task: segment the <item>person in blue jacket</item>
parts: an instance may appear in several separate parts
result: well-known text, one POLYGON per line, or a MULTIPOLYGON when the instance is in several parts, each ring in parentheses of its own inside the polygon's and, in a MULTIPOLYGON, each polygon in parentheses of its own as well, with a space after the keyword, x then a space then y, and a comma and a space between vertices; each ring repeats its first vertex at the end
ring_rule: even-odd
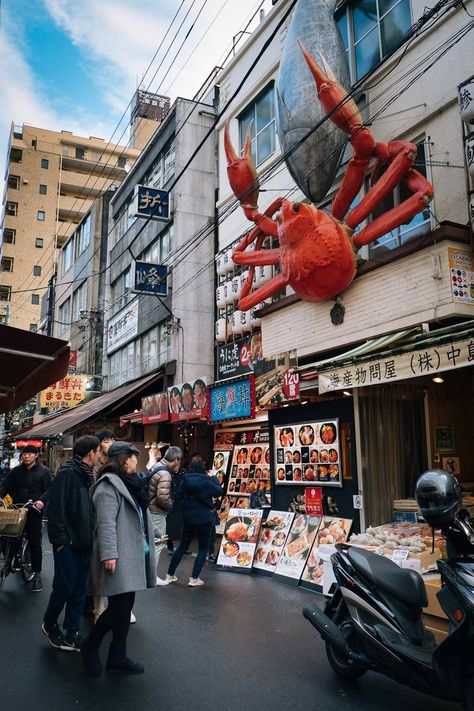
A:
POLYGON ((215 505, 212 498, 222 496, 224 491, 215 478, 208 475, 203 461, 196 460, 191 462, 190 470, 183 475, 181 487, 181 491, 183 506, 183 530, 180 542, 171 559, 166 579, 168 583, 176 582, 177 578, 175 572, 183 556, 188 549, 194 537, 198 538, 198 552, 188 584, 192 587, 202 586, 204 583, 199 577, 207 555, 211 531, 215 521, 215 505))

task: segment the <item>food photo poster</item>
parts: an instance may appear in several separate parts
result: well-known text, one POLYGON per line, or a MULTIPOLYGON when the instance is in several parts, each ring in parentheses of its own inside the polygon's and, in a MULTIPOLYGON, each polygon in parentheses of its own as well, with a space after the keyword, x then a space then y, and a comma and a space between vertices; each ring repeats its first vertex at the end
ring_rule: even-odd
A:
POLYGON ((323 517, 308 558, 300 582, 308 584, 307 587, 315 586, 318 589, 323 586, 324 564, 327 556, 323 556, 320 552, 325 546, 333 546, 339 543, 345 543, 348 538, 352 524, 352 519, 347 519, 336 517, 323 517))
POLYGON ((284 512, 271 510, 266 521, 262 523, 259 540, 256 549, 253 567, 257 569, 272 573, 275 571, 293 521, 294 516, 294 512, 284 512))
POLYGON ((232 462, 227 490, 227 494, 239 494, 245 496, 249 496, 255 491, 259 490, 259 484, 263 481, 265 484, 265 490, 268 494, 271 488, 270 477, 270 453, 268 444, 253 444, 249 445, 234 446, 232 462))
POLYGON ((334 419, 307 423, 292 424, 276 427, 274 431, 275 471, 275 483, 279 485, 308 484, 317 482, 319 485, 342 486, 342 481, 339 420, 334 419))
POLYGON ((228 514, 217 562, 217 567, 224 570, 232 569, 237 572, 251 573, 256 546, 259 536, 262 519, 263 511, 254 509, 231 508, 228 514))
POLYGON ((295 583, 299 582, 311 549, 322 520, 320 516, 309 516, 305 514, 296 514, 292 524, 282 553, 280 557, 275 571, 275 575, 292 579, 295 583))

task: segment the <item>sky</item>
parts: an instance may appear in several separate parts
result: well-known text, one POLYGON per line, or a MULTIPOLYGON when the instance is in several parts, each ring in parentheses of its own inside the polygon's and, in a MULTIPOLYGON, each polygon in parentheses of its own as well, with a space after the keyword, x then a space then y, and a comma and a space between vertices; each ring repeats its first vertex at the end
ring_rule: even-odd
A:
MULTIPOLYGON (((232 46, 233 36, 239 34, 263 0, 145 0, 139 4, 134 0, 0 0, 0 75, 2 79, 0 94, 0 164, 2 179, 11 123, 31 125, 54 130, 68 130, 80 136, 96 136, 122 144, 128 143, 129 103, 138 85, 167 96, 192 98, 215 66, 220 64, 232 46), (158 49, 158 54, 146 75, 147 68, 158 49), (161 63, 157 77, 152 77, 161 63)), ((268 12, 271 8, 271 0, 265 0, 263 7, 268 12)))

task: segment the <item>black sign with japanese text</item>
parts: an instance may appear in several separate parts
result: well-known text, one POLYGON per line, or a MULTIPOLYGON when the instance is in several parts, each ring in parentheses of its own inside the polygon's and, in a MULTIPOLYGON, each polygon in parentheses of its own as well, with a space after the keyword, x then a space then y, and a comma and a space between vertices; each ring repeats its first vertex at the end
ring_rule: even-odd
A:
POLYGON ((245 337, 227 345, 217 348, 217 380, 223 380, 253 372, 253 364, 251 359, 250 342, 250 337, 245 337))

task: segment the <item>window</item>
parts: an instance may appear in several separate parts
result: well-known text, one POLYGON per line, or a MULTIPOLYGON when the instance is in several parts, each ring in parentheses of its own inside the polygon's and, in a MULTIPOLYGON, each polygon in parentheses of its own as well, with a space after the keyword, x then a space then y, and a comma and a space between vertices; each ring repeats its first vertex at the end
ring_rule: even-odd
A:
POLYGON ((76 147, 75 150, 75 157, 78 159, 85 159, 85 150, 84 148, 76 147))
POLYGON ((18 190, 20 185, 20 177, 15 175, 9 175, 8 180, 8 188, 18 190))
POLYGON ((46 195, 47 193, 47 185, 45 184, 40 184, 39 187, 39 194, 46 195))
POLYGON ((0 302, 12 301, 11 300, 11 286, 0 286, 0 302))
POLYGON ((163 168, 164 172, 163 181, 165 185, 175 174, 175 148, 171 147, 167 152, 164 157, 163 168))
POLYGON ((29 328, 30 332, 36 333, 37 331, 37 324, 35 323, 30 323, 30 324, 29 328))
POLYGON ((34 294, 34 292, 31 296, 31 303, 34 305, 39 305, 40 301, 40 297, 39 294, 34 294))
POLYGON ((63 275, 69 270, 72 265, 73 251, 74 240, 72 237, 66 244, 63 248, 62 253, 62 271, 63 275))
POLYGON ((75 260, 86 250, 90 243, 91 223, 91 215, 88 215, 86 219, 82 222, 75 234, 75 260))
POLYGON ((22 161, 22 151, 21 149, 12 147, 10 153, 10 162, 17 163, 21 163, 22 161))
POLYGON ((41 168, 44 169, 48 169, 49 167, 49 161, 50 160, 42 158, 44 159, 41 159, 41 168))
POLYGON ((35 243, 35 247, 38 248, 43 248, 44 244, 44 242, 43 238, 36 238, 35 243))
POLYGON ((18 204, 19 203, 15 202, 8 201, 6 205, 6 214, 12 216, 17 216, 18 214, 18 204))
MULTIPOLYGON (((431 214, 428 207, 416 215, 408 224, 404 224, 397 228, 392 230, 369 245, 369 253, 370 257, 375 257, 381 254, 399 247, 414 238, 430 230, 431 222, 431 214)), ((372 219, 374 219, 405 200, 412 194, 405 185, 404 183, 400 183, 388 197, 381 203, 377 206, 372 215, 372 219)), ((415 160, 414 166, 422 175, 427 176, 426 164, 425 145, 424 141, 417 143, 417 156, 415 160)))
POLYGON ((35 265, 33 269, 33 275, 36 276, 41 276, 41 266, 37 265, 35 265))
POLYGON ((80 318, 80 312, 86 309, 87 305, 87 281, 84 281, 79 288, 74 291, 72 299, 72 315, 73 321, 78 321, 80 318))
POLYGON ((3 242, 6 244, 14 244, 16 239, 16 230, 14 229, 9 228, 5 228, 3 232, 3 242))
POLYGON ((13 272, 13 265, 14 259, 10 257, 3 257, 1 260, 1 267, 2 271, 7 272, 13 272))
POLYGON ((367 74, 383 59, 395 51, 410 28, 412 23, 409 0, 355 0, 351 3, 345 4, 343 9, 336 14, 336 21, 346 48, 353 82, 358 80, 367 74))
POLYGON ((59 327, 60 333, 64 332, 70 325, 70 298, 67 298, 59 307, 59 327))
POLYGON ((275 137, 276 133, 275 114, 275 99, 274 86, 272 82, 257 99, 239 116, 240 149, 242 152, 248 127, 252 121, 251 146, 252 156, 256 165, 259 165, 275 152, 275 137))
POLYGON ((67 157, 69 154, 69 147, 67 146, 63 146, 62 151, 63 156, 67 157))
POLYGON ((40 211, 37 212, 37 219, 40 221, 44 221, 45 219, 45 212, 40 210, 40 211))
POLYGON ((126 157, 122 156, 119 156, 117 159, 117 166, 121 168, 125 168, 126 166, 126 157))
POLYGON ((122 273, 112 285, 112 292, 114 308, 118 310, 127 304, 132 299, 134 295, 129 293, 131 287, 132 271, 131 266, 129 266, 126 271, 122 273))

